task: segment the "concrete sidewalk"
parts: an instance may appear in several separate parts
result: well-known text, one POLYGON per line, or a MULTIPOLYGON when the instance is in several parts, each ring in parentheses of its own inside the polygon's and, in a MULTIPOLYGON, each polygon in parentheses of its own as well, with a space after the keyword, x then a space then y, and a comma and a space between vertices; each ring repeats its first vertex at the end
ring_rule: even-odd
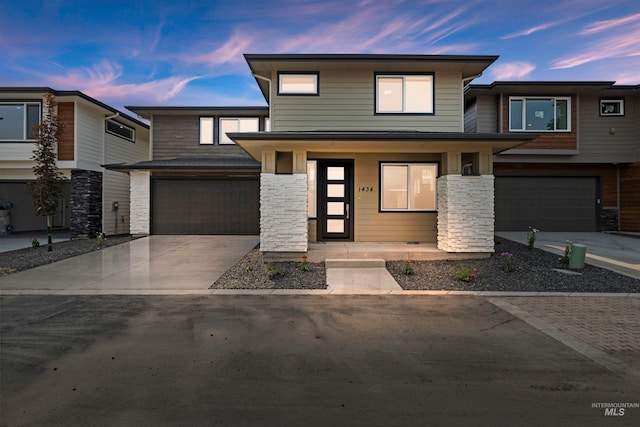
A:
MULTIPOLYGON (((627 276, 640 279, 640 233, 637 238, 627 235, 608 233, 586 232, 546 232, 542 231, 537 233, 535 247, 555 254, 562 255, 567 242, 578 243, 586 245, 586 263, 599 267, 608 269, 627 276)), ((527 232, 497 232, 495 236, 525 244, 527 240, 527 232)))
MULTIPOLYGON (((38 240, 41 246, 47 244, 48 238, 45 231, 38 231, 34 232, 24 232, 14 233, 7 235, 0 235, 0 252, 4 252, 33 247, 31 242, 34 238, 38 240)), ((56 243, 70 240, 70 235, 69 230, 54 230, 52 233, 52 239, 53 243, 56 243)))

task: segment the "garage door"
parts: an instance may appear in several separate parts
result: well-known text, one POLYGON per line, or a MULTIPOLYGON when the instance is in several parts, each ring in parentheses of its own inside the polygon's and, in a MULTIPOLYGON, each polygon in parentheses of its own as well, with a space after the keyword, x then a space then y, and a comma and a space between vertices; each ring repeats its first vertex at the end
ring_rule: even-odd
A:
POLYGON ((529 226, 545 231, 598 231, 598 209, 599 179, 595 177, 496 177, 495 184, 495 199, 496 231, 520 231, 527 230, 529 226))
POLYGON ((259 181, 257 176, 245 179, 153 179, 152 184, 152 234, 158 234, 259 234, 259 181))

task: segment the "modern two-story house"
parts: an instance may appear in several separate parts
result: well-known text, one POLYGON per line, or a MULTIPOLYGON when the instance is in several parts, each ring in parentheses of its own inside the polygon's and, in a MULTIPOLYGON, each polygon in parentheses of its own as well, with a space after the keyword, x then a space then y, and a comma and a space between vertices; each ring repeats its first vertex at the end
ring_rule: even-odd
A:
POLYGON ((496 82, 485 85, 469 85, 465 92, 465 131, 472 133, 496 132, 513 135, 535 131, 541 136, 532 141, 494 156, 496 211, 496 227, 497 231, 526 230, 529 225, 547 231, 640 231, 640 86, 624 86, 604 81, 564 82, 496 82))
POLYGON ((98 232, 109 234, 128 234, 130 228, 129 187, 129 178, 121 173, 105 170, 102 165, 107 163, 143 161, 149 158, 149 126, 142 122, 78 91, 60 91, 45 87, 0 87, 0 205, 4 207, 11 206, 11 227, 14 232, 40 230, 46 229, 45 217, 37 216, 26 184, 34 179, 32 159, 36 136, 32 128, 41 122, 45 94, 49 93, 55 96, 59 121, 63 126, 57 149, 57 166, 69 181, 60 204, 60 212, 54 218, 54 227, 70 229, 71 237, 90 236, 98 232))
POLYGON ((274 55, 244 55, 269 108, 127 107, 152 122, 152 159, 148 162, 108 166, 112 170, 128 171, 131 177, 132 233, 225 233, 234 226, 216 226, 229 216, 241 221, 253 211, 260 226, 246 229, 260 234, 261 250, 273 256, 300 256, 312 241, 371 241, 437 242, 439 248, 451 252, 493 252, 494 198, 493 155, 535 139, 538 134, 464 133, 464 86, 496 60, 496 56, 276 54, 274 55), (260 185, 249 190, 249 182, 260 185), (259 192, 259 205, 253 202, 259 192))

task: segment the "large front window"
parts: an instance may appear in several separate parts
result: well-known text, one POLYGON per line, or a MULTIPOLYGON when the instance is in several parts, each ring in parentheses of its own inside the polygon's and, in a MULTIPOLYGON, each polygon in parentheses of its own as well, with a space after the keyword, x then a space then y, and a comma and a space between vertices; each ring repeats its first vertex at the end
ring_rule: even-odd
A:
POLYGON ((421 75, 376 75, 376 113, 401 113, 430 114, 434 112, 433 91, 433 82, 434 76, 430 74, 425 74, 421 75))
POLYGON ((436 182, 438 171, 438 164, 426 163, 381 163, 381 200, 380 205, 382 211, 431 211, 436 210, 436 182))
POLYGON ((220 134, 219 139, 219 144, 235 144, 227 135, 227 133, 244 132, 257 132, 259 129, 259 118, 255 117, 248 117, 246 118, 220 118, 219 123, 220 134))
POLYGON ((17 141, 37 139, 38 132, 32 128, 40 124, 40 103, 4 103, 0 105, 0 140, 17 141))
POLYGON ((511 97, 509 107, 509 131, 516 131, 547 132, 563 132, 570 131, 571 127, 570 122, 570 98, 566 97, 511 97))

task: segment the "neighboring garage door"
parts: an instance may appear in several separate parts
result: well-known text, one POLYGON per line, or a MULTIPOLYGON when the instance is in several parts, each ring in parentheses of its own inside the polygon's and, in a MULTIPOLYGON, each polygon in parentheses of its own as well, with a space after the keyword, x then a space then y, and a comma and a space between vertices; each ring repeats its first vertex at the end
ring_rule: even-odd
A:
POLYGON ((257 176, 245 179, 167 179, 157 178, 152 180, 152 234, 217 234, 226 235, 241 234, 246 235, 259 234, 259 181, 257 176))
POLYGON ((542 231, 598 231, 598 207, 599 181, 597 177, 512 177, 498 176, 495 180, 495 210, 496 220, 495 227, 497 231, 527 231, 529 226, 536 228, 542 231))

